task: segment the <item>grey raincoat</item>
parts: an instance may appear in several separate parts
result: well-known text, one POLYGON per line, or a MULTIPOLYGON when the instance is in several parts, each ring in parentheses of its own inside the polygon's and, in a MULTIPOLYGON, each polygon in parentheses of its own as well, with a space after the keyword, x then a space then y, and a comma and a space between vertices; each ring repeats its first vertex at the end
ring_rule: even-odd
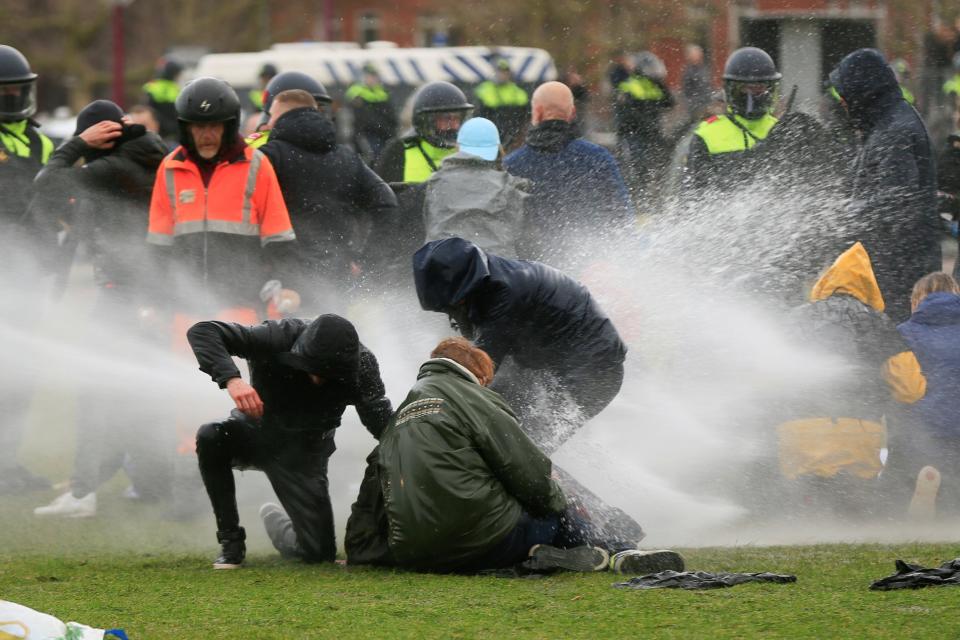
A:
POLYGON ((530 182, 497 169, 495 163, 463 152, 458 152, 444 160, 439 170, 434 173, 426 184, 426 193, 423 211, 426 234, 425 242, 452 237, 460 237, 473 243, 489 253, 512 259, 518 258, 516 246, 523 230, 524 202, 528 196, 530 182))

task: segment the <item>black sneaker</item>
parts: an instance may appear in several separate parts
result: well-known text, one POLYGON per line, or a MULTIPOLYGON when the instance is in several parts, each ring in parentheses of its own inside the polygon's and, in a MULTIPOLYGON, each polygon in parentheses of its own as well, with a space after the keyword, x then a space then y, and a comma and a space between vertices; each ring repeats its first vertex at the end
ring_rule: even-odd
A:
POLYGON ((213 568, 217 570, 224 569, 236 569, 242 566, 245 556, 245 531, 243 527, 238 527, 238 529, 230 531, 217 531, 217 538, 221 545, 221 552, 213 564, 213 568))
POLYGON ((640 576, 668 570, 682 572, 685 568, 685 562, 679 553, 668 550, 642 550, 632 549, 616 553, 610 559, 610 569, 616 573, 640 576))
POLYGON ((604 571, 608 568, 609 558, 607 551, 596 547, 586 546, 580 546, 566 549, 543 544, 531 548, 528 559, 522 564, 525 568, 538 571, 562 569, 571 571, 584 572, 604 571))

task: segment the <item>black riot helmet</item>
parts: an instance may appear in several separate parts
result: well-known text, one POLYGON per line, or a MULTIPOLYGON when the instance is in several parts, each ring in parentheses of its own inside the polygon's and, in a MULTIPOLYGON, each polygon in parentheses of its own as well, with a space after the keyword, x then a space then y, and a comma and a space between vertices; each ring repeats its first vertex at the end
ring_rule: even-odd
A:
POLYGON ((157 70, 157 77, 166 80, 175 81, 179 75, 183 72, 183 65, 176 60, 171 58, 160 58, 157 70))
POLYGON ((31 117, 36 111, 36 84, 37 74, 33 73, 26 58, 15 48, 5 45, 0 45, 0 122, 15 122, 31 117))
POLYGON ((269 113, 273 98, 281 92, 289 90, 302 90, 311 94, 317 102, 322 111, 325 106, 332 104, 333 100, 323 85, 312 77, 304 73, 296 71, 287 71, 275 75, 266 86, 263 93, 263 114, 260 122, 260 126, 267 124, 270 118, 269 113))
POLYGON ((782 74, 778 72, 772 58, 764 51, 755 47, 744 47, 733 52, 727 60, 724 70, 724 88, 728 109, 734 113, 750 120, 758 119, 772 111, 778 97, 780 81, 782 74))
POLYGON ((426 84, 419 89, 414 99, 413 110, 413 124, 418 135, 432 145, 441 148, 453 148, 456 144, 456 139, 460 126, 468 117, 473 105, 468 102, 463 91, 451 83, 443 81, 437 81, 426 84), (438 116, 444 114, 453 116, 452 126, 438 126, 438 116))
POLYGON ((193 149, 193 140, 188 130, 187 124, 205 122, 224 122, 223 142, 230 145, 238 135, 241 105, 237 94, 227 82, 214 77, 200 77, 188 83, 178 95, 175 104, 180 131, 180 142, 189 149, 193 149))

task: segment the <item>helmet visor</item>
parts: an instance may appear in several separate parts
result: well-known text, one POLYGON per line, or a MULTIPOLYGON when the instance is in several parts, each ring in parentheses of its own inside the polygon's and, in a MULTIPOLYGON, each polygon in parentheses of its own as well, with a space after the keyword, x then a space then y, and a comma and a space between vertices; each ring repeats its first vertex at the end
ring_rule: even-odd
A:
POLYGON ((458 133, 463 123, 467 118, 469 110, 455 110, 453 111, 427 111, 418 115, 418 121, 417 132, 429 143, 440 148, 452 148, 456 146, 458 133))
POLYGON ((777 99, 778 82, 728 82, 727 97, 729 104, 737 114, 749 119, 756 119, 771 112, 777 99))
POLYGON ((11 122, 25 119, 33 115, 36 110, 36 86, 34 80, 24 83, 0 84, 0 120, 11 122))

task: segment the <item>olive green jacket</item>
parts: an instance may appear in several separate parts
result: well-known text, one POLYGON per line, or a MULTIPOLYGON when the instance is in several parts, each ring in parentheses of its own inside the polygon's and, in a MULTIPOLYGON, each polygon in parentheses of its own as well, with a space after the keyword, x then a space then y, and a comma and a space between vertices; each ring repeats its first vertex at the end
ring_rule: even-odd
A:
POLYGON ((422 366, 416 383, 381 436, 379 461, 381 482, 389 523, 389 546, 399 564, 421 569, 454 570, 496 546, 517 524, 523 510, 536 517, 560 512, 566 507, 563 493, 551 476, 551 462, 522 431, 512 410, 498 394, 480 385, 467 369, 448 359, 432 359, 422 366))

